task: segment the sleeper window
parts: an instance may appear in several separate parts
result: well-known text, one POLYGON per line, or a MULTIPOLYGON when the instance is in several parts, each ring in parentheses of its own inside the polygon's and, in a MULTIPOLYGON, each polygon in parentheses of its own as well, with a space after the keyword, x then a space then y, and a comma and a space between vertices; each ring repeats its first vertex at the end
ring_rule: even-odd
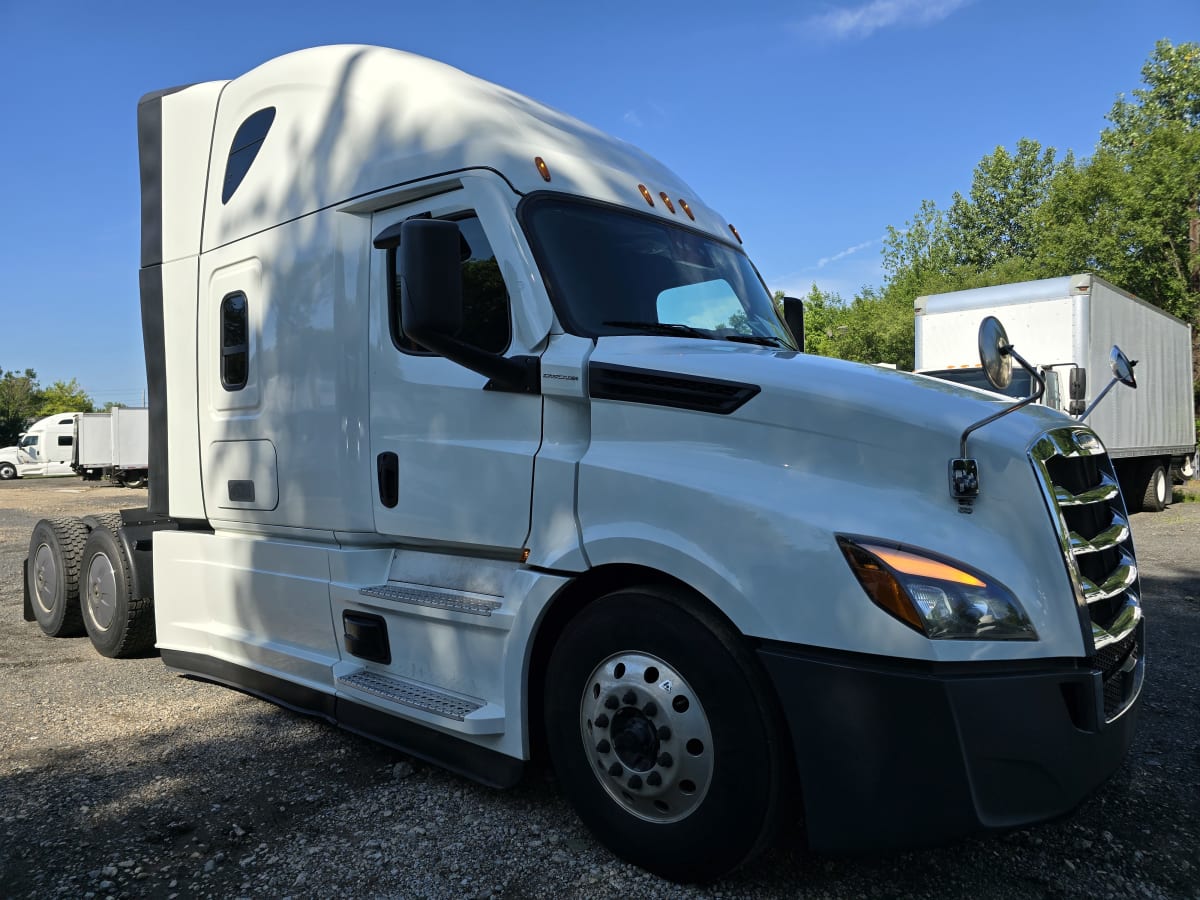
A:
POLYGON ((220 311, 221 357, 221 372, 222 386, 228 391, 238 391, 245 387, 248 379, 248 359, 249 351, 247 299, 243 293, 232 293, 222 300, 220 311))
MULTIPOLYGON (((455 220, 460 230, 463 246, 462 259, 463 327, 457 338, 464 342, 491 353, 503 353, 510 343, 510 299, 497 261, 478 218, 474 215, 455 220)), ((404 333, 400 313, 400 279, 397 270, 397 247, 387 250, 389 282, 389 321, 393 340, 397 347, 409 353, 428 354, 427 350, 414 342, 404 333)))

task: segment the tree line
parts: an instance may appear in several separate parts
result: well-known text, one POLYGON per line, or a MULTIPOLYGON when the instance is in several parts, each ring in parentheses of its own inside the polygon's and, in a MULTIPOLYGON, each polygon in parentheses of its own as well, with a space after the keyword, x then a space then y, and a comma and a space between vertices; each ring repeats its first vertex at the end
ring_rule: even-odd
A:
POLYGON ((0 448, 15 445, 21 432, 34 420, 62 412, 93 412, 95 408, 93 401, 73 377, 70 381, 57 381, 45 388, 40 386, 36 372, 32 369, 26 369, 21 373, 0 369, 0 448))
POLYGON ((1000 145, 977 164, 968 194, 955 193, 945 208, 927 199, 902 228, 888 227, 883 249, 884 286, 864 288, 850 300, 813 286, 806 298, 806 344, 810 352, 864 362, 888 362, 911 370, 914 356, 914 300, 922 295, 1086 272, 1095 273, 1192 324, 1194 337, 1200 337, 1200 44, 1160 40, 1142 69, 1142 86, 1116 99, 1091 156, 1081 160, 1023 136, 1012 149, 1000 145))

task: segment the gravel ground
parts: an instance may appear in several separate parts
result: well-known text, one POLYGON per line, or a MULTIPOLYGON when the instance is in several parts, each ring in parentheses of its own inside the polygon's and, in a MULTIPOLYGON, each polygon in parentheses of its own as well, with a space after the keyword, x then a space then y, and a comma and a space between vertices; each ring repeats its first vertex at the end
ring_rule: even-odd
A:
POLYGON ((0 483, 0 895, 7 897, 631 897, 747 897, 1200 898, 1200 558, 1200 503, 1181 503, 1159 515, 1135 515, 1133 525, 1144 575, 1144 604, 1150 627, 1150 658, 1138 733, 1132 752, 1114 777, 1072 815, 1054 823, 907 853, 853 857, 821 857, 800 849, 796 834, 729 880, 703 888, 682 888, 622 863, 593 841, 566 805, 547 770, 536 769, 514 790, 498 792, 238 692, 174 676, 157 659, 107 660, 94 652, 86 638, 51 640, 21 618, 21 565, 33 524, 43 516, 104 511, 145 503, 141 492, 54 479, 0 483))

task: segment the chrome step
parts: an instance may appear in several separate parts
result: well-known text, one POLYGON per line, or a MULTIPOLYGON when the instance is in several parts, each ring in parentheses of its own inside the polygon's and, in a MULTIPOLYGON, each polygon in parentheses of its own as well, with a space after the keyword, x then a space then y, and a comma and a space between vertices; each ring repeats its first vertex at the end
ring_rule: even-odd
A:
POLYGON ((484 708, 486 704, 482 701, 445 693, 428 686, 413 682, 364 670, 336 678, 338 683, 399 705, 407 706, 457 721, 462 722, 470 715, 484 708))
POLYGON ((481 616, 489 616, 503 605, 499 601, 476 595, 454 592, 441 591, 389 584, 361 588, 358 594, 394 602, 422 606, 481 616))

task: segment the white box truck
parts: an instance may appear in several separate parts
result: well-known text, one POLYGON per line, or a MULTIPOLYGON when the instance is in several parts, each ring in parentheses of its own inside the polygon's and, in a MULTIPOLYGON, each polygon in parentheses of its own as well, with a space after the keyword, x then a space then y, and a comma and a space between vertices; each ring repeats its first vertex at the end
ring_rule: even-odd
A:
POLYGON ((624 858, 674 880, 714 879, 767 846, 781 821, 804 815, 815 848, 909 845, 1044 819, 1070 811, 1119 765, 1132 739, 1145 667, 1138 567, 1110 460, 1091 430, 1043 407, 1026 408, 974 429, 967 443, 977 496, 951 490, 963 430, 1005 410, 1004 399, 918 376, 803 354, 732 228, 674 173, 635 148, 532 100, 427 59, 386 49, 338 45, 288 54, 235 79, 149 94, 139 104, 142 195, 142 309, 150 400, 150 506, 110 516, 38 522, 27 559, 27 613, 48 635, 86 631, 100 652, 116 657, 153 642, 172 670, 244 689, 493 785, 513 785, 534 756, 546 752, 569 799, 596 836, 624 858))
POLYGON ((75 421, 82 414, 75 412, 63 412, 42 418, 30 425, 27 431, 20 433, 17 446, 0 449, 0 481, 29 476, 72 475, 75 421))
POLYGON ((148 408, 113 407, 109 412, 84 414, 78 418, 74 457, 72 467, 85 480, 108 478, 118 484, 133 487, 143 487, 147 484, 149 448, 148 408))
MULTIPOLYGON (((1136 362, 1136 390, 1117 389, 1108 394, 1088 416, 1087 423, 1100 436, 1116 470, 1130 510, 1162 511, 1170 500, 1172 482, 1179 483, 1195 474, 1196 444, 1191 327, 1185 322, 1091 274, 1077 275, 919 297, 915 302, 915 371, 946 380, 988 389, 971 340, 987 315, 1000 316, 1014 346, 1047 379, 1043 405, 1078 417, 1109 383, 1109 356, 1115 344, 1136 362)), ((1008 390, 1015 396, 1030 390, 1030 375, 1020 372, 1008 390)))

